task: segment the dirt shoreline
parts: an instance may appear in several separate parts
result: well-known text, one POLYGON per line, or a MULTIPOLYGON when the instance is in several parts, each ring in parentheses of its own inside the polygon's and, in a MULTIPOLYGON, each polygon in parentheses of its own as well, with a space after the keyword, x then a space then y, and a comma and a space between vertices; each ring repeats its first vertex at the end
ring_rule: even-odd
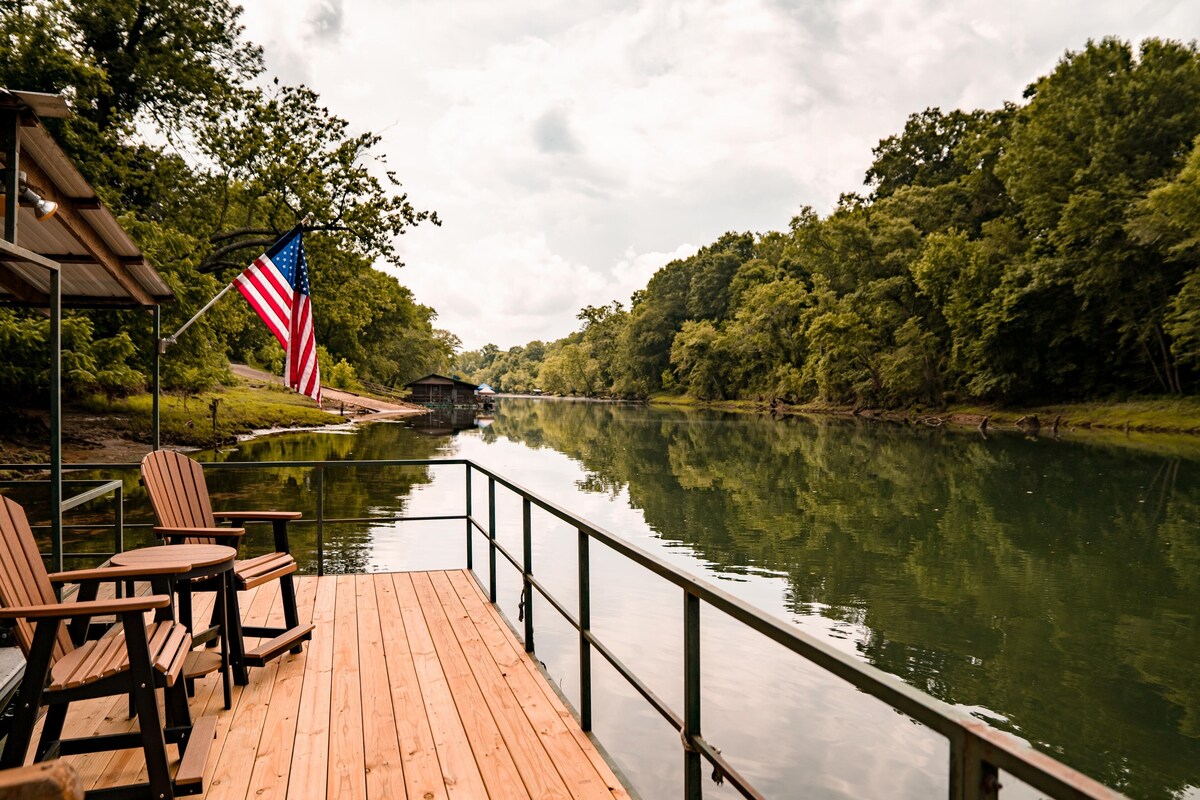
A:
POLYGON ((1132 432, 1192 436, 1200 436, 1200 402, 1193 400, 1159 400, 1041 406, 1017 409, 976 407, 936 409, 911 408, 890 410, 813 404, 801 405, 748 401, 701 401, 671 396, 657 396, 647 401, 651 406, 704 409, 775 416, 825 416, 885 422, 902 425, 1021 432, 1025 434, 1096 431, 1127 433, 1132 432))
MULTIPOLYGON (((65 464, 138 463, 152 448, 148 431, 131 431, 126 415, 97 413, 67 406, 63 410, 63 460, 65 464)), ((317 430, 324 428, 418 415, 428 411, 422 407, 382 402, 337 390, 332 403, 326 400, 327 421, 319 424, 303 424, 278 427, 265 422, 259 427, 237 435, 237 442, 281 433, 317 430)), ((12 410, 18 423, 0 435, 0 464, 45 464, 49 458, 49 425, 47 412, 43 410, 12 410)), ((164 442, 164 448, 192 451, 213 447, 213 443, 197 442, 164 442)))

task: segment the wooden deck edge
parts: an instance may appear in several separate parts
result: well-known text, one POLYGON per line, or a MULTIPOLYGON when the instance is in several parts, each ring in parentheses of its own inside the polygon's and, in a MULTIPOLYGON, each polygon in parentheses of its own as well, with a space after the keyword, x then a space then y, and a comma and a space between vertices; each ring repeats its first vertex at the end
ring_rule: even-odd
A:
POLYGON ((571 701, 563 693, 541 661, 532 654, 525 652, 522 637, 517 628, 498 605, 493 603, 488 599, 485 585, 472 569, 464 568, 460 571, 465 573, 480 593, 482 602, 489 608, 506 627, 520 647, 518 653, 528 667, 535 670, 542 683, 551 690, 553 694, 569 714, 575 726, 575 732, 583 737, 589 742, 620 784, 631 800, 643 800, 623 771, 598 738, 591 731, 583 731, 578 713, 571 701))

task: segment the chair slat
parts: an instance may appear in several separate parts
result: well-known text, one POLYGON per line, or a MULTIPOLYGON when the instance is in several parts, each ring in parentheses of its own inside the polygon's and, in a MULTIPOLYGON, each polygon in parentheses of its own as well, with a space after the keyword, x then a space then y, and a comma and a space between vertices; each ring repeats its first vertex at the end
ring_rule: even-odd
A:
MULTIPOLYGON (((172 451, 157 451, 148 455, 143 461, 143 478, 160 524, 167 527, 188 528, 211 528, 216 527, 201 465, 187 457, 172 451)), ((186 537, 185 543, 211 544, 216 542, 210 537, 186 537)))
MULTIPOLYGON (((0 604, 8 606, 27 606, 56 604, 58 600, 49 581, 44 562, 37 550, 24 508, 7 497, 0 497, 0 604)), ((74 649, 65 626, 59 626, 53 657, 55 661, 74 649)), ((22 620, 17 626, 18 642, 27 656, 32 644, 32 626, 22 620)))
POLYGON ((256 577, 269 572, 282 568, 294 566, 294 559, 287 554, 279 553, 273 553, 266 556, 250 560, 237 562, 235 566, 235 571, 238 576, 248 578, 256 577))

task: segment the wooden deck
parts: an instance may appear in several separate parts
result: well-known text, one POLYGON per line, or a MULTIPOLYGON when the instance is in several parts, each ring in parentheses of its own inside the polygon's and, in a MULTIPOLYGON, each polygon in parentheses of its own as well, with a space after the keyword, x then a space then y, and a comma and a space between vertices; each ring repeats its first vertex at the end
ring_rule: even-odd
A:
MULTIPOLYGON (((223 710, 221 686, 214 674, 199 682, 191 706, 194 715, 217 715, 217 736, 205 775, 206 798, 383 799, 537 798, 624 799, 629 795, 467 572, 452 571, 300 578, 298 588, 301 618, 316 623, 314 637, 301 655, 286 655, 251 673, 248 687, 235 687, 232 710, 223 710)), ((72 757, 87 788, 135 782, 145 770, 140 750, 72 757)), ((125 698, 74 703, 67 719, 67 737, 130 730, 125 698)), ((277 582, 240 595, 244 618, 282 622, 277 582)), ((205 619, 209 610, 198 603, 196 619, 205 619)))

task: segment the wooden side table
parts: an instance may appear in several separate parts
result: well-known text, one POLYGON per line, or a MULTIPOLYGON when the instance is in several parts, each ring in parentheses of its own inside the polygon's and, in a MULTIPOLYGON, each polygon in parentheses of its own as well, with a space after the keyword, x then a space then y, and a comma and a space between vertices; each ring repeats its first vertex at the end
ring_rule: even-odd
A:
POLYGON ((220 653, 213 653, 206 649, 192 652, 185 663, 184 674, 189 683, 189 692, 194 679, 215 671, 221 670, 225 709, 230 709, 232 704, 231 671, 244 670, 243 642, 233 621, 241 622, 234 577, 235 547, 208 544, 178 544, 146 547, 114 555, 110 563, 119 566, 155 566, 163 564, 188 564, 189 570, 175 576, 174 588, 178 596, 179 621, 193 633, 193 644, 205 644, 216 636, 220 637, 220 653), (196 631, 193 623, 192 602, 193 583, 216 581, 217 625, 204 631, 196 631))

